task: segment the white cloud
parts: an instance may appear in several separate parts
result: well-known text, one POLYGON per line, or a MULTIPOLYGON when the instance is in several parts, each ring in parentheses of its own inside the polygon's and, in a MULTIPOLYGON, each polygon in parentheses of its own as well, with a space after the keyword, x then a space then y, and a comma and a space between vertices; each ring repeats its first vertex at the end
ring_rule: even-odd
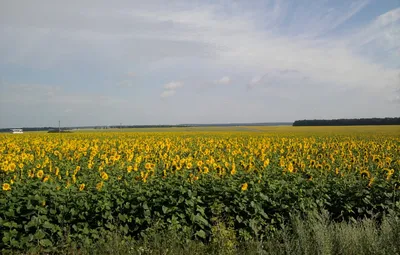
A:
POLYGON ((225 76, 220 79, 214 82, 217 84, 226 85, 227 85, 231 83, 231 81, 230 77, 226 76, 225 76))
POLYGON ((183 82, 179 81, 173 81, 168 83, 163 86, 164 90, 161 94, 161 98, 165 98, 170 97, 176 94, 176 90, 183 87, 183 82))
POLYGON ((347 46, 362 56, 367 57, 377 62, 385 62, 389 66, 399 68, 400 48, 400 7, 387 12, 379 16, 361 29, 353 32, 354 33, 347 38, 342 39, 347 42, 347 46))
MULTIPOLYGON (((391 81, 397 70, 393 70, 371 62, 355 54, 352 49, 344 47, 341 41, 330 40, 314 40, 311 35, 307 37, 307 32, 312 25, 308 24, 300 30, 306 35, 301 37, 281 36, 273 32, 260 33, 253 22, 245 16, 221 17, 216 16, 212 9, 203 8, 191 12, 186 11, 166 13, 162 12, 142 12, 133 14, 146 20, 161 22, 171 22, 177 25, 191 27, 193 31, 181 31, 177 30, 173 33, 147 35, 154 39, 167 40, 177 40, 189 42, 201 41, 205 44, 213 44, 219 48, 217 62, 218 64, 244 71, 254 71, 268 72, 275 69, 293 69, 298 71, 302 76, 307 77, 313 82, 335 86, 360 87, 378 88, 391 81)), ((343 13, 337 11, 331 12, 325 16, 314 16, 313 23, 322 25, 321 32, 335 28, 360 10, 365 1, 361 1, 358 5, 352 5, 343 13), (344 20, 332 26, 333 20, 344 20)))
POLYGON ((164 85, 164 89, 169 90, 175 90, 179 88, 183 87, 183 83, 179 81, 174 81, 170 82, 164 85))
POLYGON ((171 97, 171 96, 175 95, 176 91, 174 90, 166 90, 161 93, 161 98, 171 97))
POLYGON ((134 85, 133 81, 129 80, 124 80, 120 82, 119 82, 117 86, 117 87, 122 88, 129 88, 134 87, 134 85))
POLYGON ((113 96, 92 92, 83 93, 72 88, 67 90, 59 87, 61 86, 26 84, 10 84, 0 88, 0 122, 2 127, 23 126, 53 126, 58 124, 58 120, 61 120, 63 126, 88 125, 107 123, 119 123, 120 118, 119 113, 125 113, 131 109, 134 111, 133 107, 129 105, 127 100, 113 96), (124 109, 129 106, 128 110, 124 109))
MULTIPOLYGON (((107 12, 101 4, 93 11, 83 11, 78 15, 73 11, 65 12, 64 16, 71 15, 77 20, 88 20, 87 24, 80 29, 70 30, 62 30, 61 34, 83 45, 88 42, 97 41, 92 47, 97 48, 107 57, 107 48, 123 42, 137 42, 113 49, 115 57, 121 54, 137 56, 145 55, 150 56, 150 52, 158 52, 154 59, 163 58, 167 52, 183 52, 184 45, 196 45, 197 50, 191 49, 186 53, 194 56, 198 52, 204 52, 204 47, 213 45, 209 50, 217 54, 215 64, 234 67, 242 71, 256 71, 267 72, 272 69, 295 69, 316 82, 343 84, 347 86, 378 86, 393 76, 394 72, 368 61, 353 53, 353 49, 343 46, 342 41, 314 39, 314 36, 325 33, 337 27, 356 14, 366 5, 368 1, 358 1, 338 7, 322 2, 313 3, 306 7, 299 7, 295 10, 292 25, 289 31, 295 29, 296 34, 282 35, 279 29, 279 21, 290 15, 282 1, 273 1, 273 9, 266 17, 271 30, 260 31, 251 12, 218 17, 215 6, 204 5, 195 9, 158 8, 150 9, 144 4, 144 8, 124 9, 113 8, 113 12, 107 12), (151 26, 152 29, 137 29, 130 34, 127 30, 112 32, 120 24, 128 24, 134 22, 144 27, 151 26), (109 18, 108 26, 94 26, 89 18, 93 18, 103 24, 104 20, 99 18, 109 18), (141 50, 140 40, 149 40, 141 50), (159 33, 159 29, 165 27, 165 33, 159 33), (153 50, 146 50, 146 44, 153 50)), ((357 37, 349 41, 362 43, 369 41, 371 36, 387 37, 386 43, 395 47, 398 42, 396 34, 387 32, 384 36, 379 29, 382 25, 395 30, 399 27, 392 23, 397 21, 398 11, 395 9, 379 17, 357 37)), ((35 37, 38 43, 32 43, 32 37, 26 38, 20 37, 16 42, 29 42, 29 46, 19 47, 19 55, 25 60, 30 54, 43 53, 43 61, 51 52, 42 42, 46 36, 52 40, 56 39, 50 30, 41 28, 45 36, 35 37)), ((43 26, 50 26, 51 22, 45 21, 31 13, 27 16, 35 16, 35 22, 39 22, 43 26)), ((50 16, 54 21, 54 26, 67 26, 57 17, 50 16)), ((55 58, 62 59, 63 55, 53 55, 51 62, 56 62, 55 58)), ((26 34, 25 30, 20 30, 22 35, 26 34)), ((16 22, 14 18, 9 17, 11 21, 16 22)), ((257 14, 256 10, 251 11, 257 14)))
MULTIPOLYGON (((399 110, 387 102, 398 82, 400 47, 400 8, 389 10, 375 17, 362 14, 372 22, 347 26, 347 22, 352 22, 369 1, 301 1, 263 0, 209 3, 177 0, 167 3, 155 0, 143 1, 120 1, 112 4, 106 1, 71 1, 63 3, 49 1, 21 2, 16 0, 0 7, 0 64, 23 74, 19 67, 28 68, 34 75, 25 77, 35 83, 50 84, 39 73, 44 71, 51 77, 61 78, 59 70, 70 70, 70 76, 75 76, 88 93, 67 93, 68 90, 20 88, 30 90, 36 99, 31 99, 28 93, 17 93, 3 89, 0 96, 3 102, 35 102, 51 106, 59 101, 76 114, 78 105, 86 109, 97 106, 101 93, 110 97, 102 99, 102 104, 119 100, 124 101, 147 102, 161 91, 161 98, 176 96, 181 100, 187 98, 204 106, 204 99, 219 93, 231 99, 238 97, 242 103, 240 114, 253 119, 284 116, 289 119, 305 117, 317 107, 319 114, 326 111, 333 115, 345 114, 336 106, 343 101, 343 91, 352 91, 353 98, 348 100, 348 106, 355 112, 369 114, 368 107, 356 109, 350 105, 366 105, 367 99, 374 102, 374 113, 394 115, 399 110), (197 102, 197 92, 192 90, 199 83, 212 88, 220 84, 229 84, 233 75, 236 84, 244 85, 230 87, 229 93, 218 91, 211 92, 203 89, 197 102), (268 113, 257 115, 265 105, 267 96, 279 96, 293 101, 273 101, 279 112, 275 115, 268 113), (131 95, 117 90, 104 91, 102 86, 96 83, 103 78, 120 87, 133 87, 131 95), (189 96, 184 97, 177 91, 183 87, 183 82, 192 84, 185 91, 189 96), (180 76, 181 81, 172 81, 159 88, 160 80, 170 80, 180 76), (121 83, 121 70, 135 70, 125 73, 121 83), (144 86, 133 86, 133 79, 144 86), (246 86, 250 89, 247 94, 242 93, 246 86), (319 108, 311 102, 324 104, 319 108), (76 102, 77 106, 69 106, 69 102, 76 102), (214 80, 222 74, 230 75, 214 80)), ((153 103, 154 120, 163 120, 174 115, 179 123, 182 110, 191 113, 186 116, 197 115, 206 116, 209 110, 216 116, 234 116, 239 112, 228 108, 205 105, 200 112, 198 105, 192 103, 193 108, 184 109, 170 100, 168 110, 161 104, 153 103)), ((124 113, 125 105, 120 102, 111 114, 116 118, 128 118, 124 113)), ((14 71, 3 73, 8 80, 14 71)), ((150 117, 143 115, 143 121, 150 117)))
POLYGON ((251 89, 256 86, 260 84, 262 77, 258 75, 256 76, 254 76, 247 85, 248 89, 251 89))

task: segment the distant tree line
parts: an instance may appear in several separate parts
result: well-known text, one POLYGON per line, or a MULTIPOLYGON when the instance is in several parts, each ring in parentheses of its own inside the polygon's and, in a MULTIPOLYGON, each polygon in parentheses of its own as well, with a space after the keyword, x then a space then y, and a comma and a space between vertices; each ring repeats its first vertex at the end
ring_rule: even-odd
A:
MULTIPOLYGON (((57 129, 53 127, 25 127, 21 129, 23 129, 23 131, 47 131, 51 129, 57 129)), ((0 132, 11 132, 11 129, 9 128, 2 128, 1 130, 0 128, 0 132)))
MULTIPOLYGON (((58 133, 59 128, 57 127, 24 127, 22 128, 24 132, 33 131, 49 131, 56 130, 58 133)), ((3 132, 11 132, 11 128, 2 128, 1 130, 0 128, 0 133, 3 132)), ((69 130, 66 128, 61 128, 62 131, 69 130)))
POLYGON ((325 119, 303 120, 296 120, 293 124, 293 126, 344 126, 367 125, 400 125, 400 117, 396 117, 392 118, 371 118, 349 119, 325 119))

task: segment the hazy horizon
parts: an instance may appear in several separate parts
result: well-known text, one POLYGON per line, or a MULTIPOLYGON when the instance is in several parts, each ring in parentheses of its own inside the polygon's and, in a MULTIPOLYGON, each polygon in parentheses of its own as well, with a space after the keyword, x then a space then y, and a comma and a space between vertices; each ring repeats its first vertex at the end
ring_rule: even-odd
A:
POLYGON ((253 123, 290 122, 303 119, 334 119, 347 118, 398 117, 400 109, 400 0, 313 1, 309 0, 255 0, 185 1, 181 0, 165 1, 158 0, 142 1, 75 1, 59 2, 47 0, 29 1, 0 1, 0 128, 58 126, 58 120, 66 126, 127 125, 173 125, 181 123, 253 123))
MULTIPOLYGON (((123 124, 121 125, 122 127, 131 126, 139 126, 137 127, 144 126, 173 126, 188 125, 197 126, 195 125, 201 126, 205 126, 210 125, 208 126, 221 125, 221 126, 228 125, 241 125, 239 124, 248 125, 253 125, 258 124, 262 125, 277 124, 292 124, 294 121, 290 122, 259 122, 245 123, 241 122, 221 123, 187 123, 165 124, 123 124)), ((107 127, 114 126, 118 127, 121 123, 115 123, 111 124, 107 124, 87 125, 73 125, 75 126, 67 125, 60 125, 61 128, 73 128, 78 127, 76 128, 95 127, 107 127)), ((58 128, 58 123, 57 125, 45 126, 41 125, 37 126, 27 125, 29 126, 21 126, 1 127, 0 129, 27 128, 58 128)))

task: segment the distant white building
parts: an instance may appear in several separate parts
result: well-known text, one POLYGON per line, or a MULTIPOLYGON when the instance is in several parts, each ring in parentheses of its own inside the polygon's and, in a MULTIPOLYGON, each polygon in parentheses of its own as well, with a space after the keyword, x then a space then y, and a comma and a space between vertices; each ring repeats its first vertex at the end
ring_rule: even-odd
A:
POLYGON ((11 129, 11 132, 14 134, 22 134, 23 133, 23 129, 11 129))

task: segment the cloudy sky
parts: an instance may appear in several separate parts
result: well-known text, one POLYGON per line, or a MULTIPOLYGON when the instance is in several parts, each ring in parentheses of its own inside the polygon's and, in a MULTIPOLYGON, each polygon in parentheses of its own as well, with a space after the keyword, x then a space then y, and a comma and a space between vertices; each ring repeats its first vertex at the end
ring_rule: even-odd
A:
POLYGON ((0 127, 57 126, 60 119, 64 126, 89 125, 212 123, 293 121, 297 119, 332 118, 391 117, 400 116, 400 0, 251 0, 233 0, 113 1, 0 0, 0 127))

